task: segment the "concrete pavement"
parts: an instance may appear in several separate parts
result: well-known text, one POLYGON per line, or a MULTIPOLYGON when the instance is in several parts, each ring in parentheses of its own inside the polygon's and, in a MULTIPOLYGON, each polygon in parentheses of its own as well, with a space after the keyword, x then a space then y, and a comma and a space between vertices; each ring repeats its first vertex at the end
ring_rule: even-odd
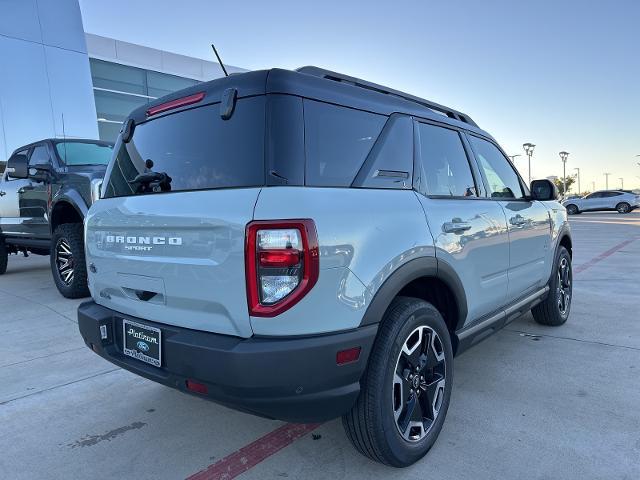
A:
MULTIPOLYGON (((456 359, 452 401, 442 434, 427 457, 409 469, 395 470, 375 464, 357 454, 345 438, 339 420, 328 422, 250 468, 241 478, 389 478, 556 479, 640 479, 640 307, 640 211, 627 215, 600 213, 571 217, 574 240, 574 269, 586 265, 574 277, 574 297, 570 319, 564 327, 552 328, 535 325, 530 313, 456 359)), ((276 422, 249 416, 161 386, 114 367, 87 349, 77 331, 75 309, 80 302, 61 298, 51 280, 47 257, 10 257, 8 273, 0 277, 0 479, 65 478, 186 478, 283 425, 276 422)))

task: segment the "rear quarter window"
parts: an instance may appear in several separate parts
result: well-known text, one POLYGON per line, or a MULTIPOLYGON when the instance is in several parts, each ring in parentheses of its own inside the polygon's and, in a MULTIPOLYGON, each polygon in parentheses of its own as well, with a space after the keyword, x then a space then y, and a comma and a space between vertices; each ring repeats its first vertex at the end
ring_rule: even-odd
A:
POLYGON ((387 118, 386 116, 305 99, 304 104, 306 166, 305 173, 305 184, 309 186, 346 187, 350 186, 381 131, 387 118))
POLYGON ((171 179, 169 192, 223 188, 263 186, 265 182, 264 151, 265 96, 238 99, 232 118, 225 120, 221 119, 219 104, 208 105, 170 114, 136 125, 132 139, 129 143, 120 143, 104 192, 104 197, 126 196, 141 193, 134 181, 137 175, 148 172, 149 159, 152 163, 151 172, 166 173, 171 179))

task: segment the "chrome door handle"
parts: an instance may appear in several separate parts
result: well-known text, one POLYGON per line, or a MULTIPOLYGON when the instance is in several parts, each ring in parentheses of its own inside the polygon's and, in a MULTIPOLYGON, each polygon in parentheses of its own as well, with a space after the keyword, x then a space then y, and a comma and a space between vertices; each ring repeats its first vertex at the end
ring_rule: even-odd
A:
POLYGON ((461 233, 471 229, 471 224, 464 222, 445 222, 442 227, 445 233, 461 233))
POLYGON ((516 226, 523 225, 526 223, 526 219, 521 216, 517 215, 519 216, 511 217, 510 220, 509 220, 511 224, 516 226))
POLYGON ((0 196, 2 196, 6 195, 6 192, 2 191, 0 191, 0 196))

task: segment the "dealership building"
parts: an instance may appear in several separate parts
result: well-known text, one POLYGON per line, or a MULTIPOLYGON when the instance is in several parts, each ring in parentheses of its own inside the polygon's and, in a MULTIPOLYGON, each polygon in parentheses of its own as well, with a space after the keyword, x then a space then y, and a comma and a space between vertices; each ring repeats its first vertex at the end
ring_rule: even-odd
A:
MULTIPOLYGON (((126 115, 139 106, 173 91, 222 76, 223 72, 217 63, 133 44, 84 32, 78 0, 4 0, 0 5, 0 161, 4 162, 17 147, 43 138, 66 137, 114 140, 126 115)), ((229 72, 245 71, 232 66, 226 66, 229 72)))

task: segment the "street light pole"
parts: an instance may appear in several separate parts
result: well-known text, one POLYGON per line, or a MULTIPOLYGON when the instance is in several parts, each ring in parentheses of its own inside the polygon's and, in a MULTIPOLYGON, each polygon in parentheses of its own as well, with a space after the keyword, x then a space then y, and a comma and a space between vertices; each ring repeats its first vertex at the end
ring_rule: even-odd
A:
POLYGON ((513 164, 515 163, 515 158, 521 156, 521 154, 513 154, 515 155, 510 155, 508 156, 513 164))
POLYGON ((608 177, 612 174, 610 173, 604 173, 605 179, 606 184, 605 182, 606 187, 605 190, 608 190, 608 177))
POLYGON ((624 181, 623 177, 619 177, 619 179, 621 182, 621 190, 625 189, 624 188, 624 181))
POLYGON ((573 169, 577 171, 578 193, 578 195, 581 195, 580 178, 580 168, 576 167, 573 169))
POLYGON ((566 163, 570 152, 562 151, 559 154, 559 155, 563 163, 563 196, 567 197, 566 196, 567 194, 566 175, 566 163))
POLYGON ((526 143, 522 145, 525 152, 528 157, 528 172, 529 184, 531 184, 531 158, 533 154, 535 146, 535 144, 530 143, 526 143))

